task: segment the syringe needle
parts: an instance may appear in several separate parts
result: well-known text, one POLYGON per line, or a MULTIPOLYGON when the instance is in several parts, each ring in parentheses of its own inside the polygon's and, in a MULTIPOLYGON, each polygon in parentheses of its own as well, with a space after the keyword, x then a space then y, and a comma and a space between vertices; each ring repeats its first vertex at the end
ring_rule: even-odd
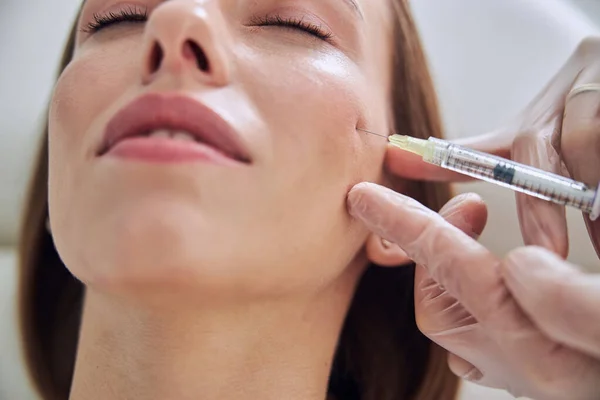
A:
POLYGON ((414 153, 418 155, 423 156, 425 153, 431 146, 426 140, 419 139, 408 136, 400 135, 396 134, 389 136, 384 135, 370 131, 360 128, 356 129, 376 136, 382 137, 387 139, 389 143, 404 150, 414 153))
POLYGON ((356 128, 357 130, 371 134, 377 136, 382 137, 387 139, 389 137, 386 135, 384 135, 367 130, 360 128, 356 128))

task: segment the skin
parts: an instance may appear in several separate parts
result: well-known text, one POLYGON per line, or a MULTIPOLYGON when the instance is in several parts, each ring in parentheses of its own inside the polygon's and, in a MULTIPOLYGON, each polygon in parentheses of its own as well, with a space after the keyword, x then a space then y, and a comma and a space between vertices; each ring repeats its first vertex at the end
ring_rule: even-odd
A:
POLYGON ((49 115, 50 131, 49 205, 53 236, 61 257, 72 273, 86 285, 86 298, 71 399, 231 399, 324 399, 336 341, 356 283, 370 259, 393 264, 402 258, 401 250, 376 244, 382 242, 347 214, 345 199, 349 188, 361 181, 381 182, 385 145, 381 139, 357 132, 357 126, 383 132, 389 128, 389 87, 390 9, 386 0, 358 1, 361 16, 341 0, 215 0, 137 1, 87 0, 81 13, 75 57, 56 84, 49 115), (122 108, 143 93, 181 93, 205 104, 227 119, 250 149, 252 165, 227 167, 207 163, 153 164, 95 155, 107 123, 122 108), (335 34, 330 43, 289 27, 253 27, 253 18, 274 14, 309 21, 335 34), (148 7, 147 23, 122 23, 93 34, 83 32, 95 15, 117 12, 125 7, 148 7), (202 73, 181 49, 187 39, 196 41, 209 57, 211 73, 202 73), (149 65, 151 47, 159 41, 165 56, 158 70, 149 65))

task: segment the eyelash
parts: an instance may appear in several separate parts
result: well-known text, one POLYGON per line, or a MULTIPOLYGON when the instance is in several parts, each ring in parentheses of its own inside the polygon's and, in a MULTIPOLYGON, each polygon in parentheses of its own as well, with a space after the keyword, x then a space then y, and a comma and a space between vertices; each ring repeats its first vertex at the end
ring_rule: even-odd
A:
POLYGON ((142 23, 147 21, 148 17, 147 9, 143 8, 135 8, 129 7, 116 12, 110 12, 104 15, 98 14, 93 14, 93 21, 88 23, 86 27, 82 31, 92 34, 110 26, 125 22, 142 23))
POLYGON ((278 15, 269 15, 264 17, 256 17, 251 20, 252 24, 256 26, 277 26, 300 30, 317 38, 327 42, 331 41, 333 34, 325 30, 319 25, 305 21, 301 18, 293 18, 295 17, 284 18, 278 15))
MULTIPOLYGON (((278 15, 271 15, 263 17, 256 17, 252 19, 252 24, 256 26, 277 26, 300 30, 321 40, 330 42, 334 34, 325 30, 317 24, 308 22, 300 18, 284 18, 278 15)), ((92 34, 110 26, 125 22, 143 23, 147 21, 148 17, 147 9, 127 8, 116 12, 110 12, 104 15, 96 14, 93 15, 93 21, 89 23, 82 31, 92 34)))

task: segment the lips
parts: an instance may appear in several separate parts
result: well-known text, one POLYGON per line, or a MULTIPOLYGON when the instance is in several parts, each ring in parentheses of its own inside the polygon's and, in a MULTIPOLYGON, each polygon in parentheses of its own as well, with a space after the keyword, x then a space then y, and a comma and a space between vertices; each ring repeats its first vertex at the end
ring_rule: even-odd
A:
POLYGON ((177 95, 151 94, 139 98, 128 105, 116 114, 108 124, 105 133, 98 155, 102 156, 108 153, 120 143, 128 139, 145 137, 156 131, 185 132, 194 139, 189 145, 195 145, 194 141, 208 146, 219 152, 225 156, 239 162, 247 164, 251 162, 249 153, 235 130, 215 112, 208 107, 188 97, 177 95))

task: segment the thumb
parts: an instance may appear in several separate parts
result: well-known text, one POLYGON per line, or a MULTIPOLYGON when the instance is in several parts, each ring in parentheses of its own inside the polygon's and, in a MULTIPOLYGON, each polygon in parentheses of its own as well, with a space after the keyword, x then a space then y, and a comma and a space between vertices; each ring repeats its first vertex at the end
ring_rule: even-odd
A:
POLYGON ((523 310, 546 335, 556 341, 593 357, 600 358, 600 276, 583 273, 576 267, 546 249, 535 247, 527 247, 513 251, 508 255, 501 268, 507 287, 523 310))

